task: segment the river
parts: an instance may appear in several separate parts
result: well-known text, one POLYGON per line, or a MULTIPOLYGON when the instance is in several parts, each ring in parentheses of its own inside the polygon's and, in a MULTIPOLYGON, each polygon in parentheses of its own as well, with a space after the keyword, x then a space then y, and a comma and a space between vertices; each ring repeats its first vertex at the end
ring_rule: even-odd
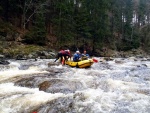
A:
MULTIPOLYGON (((82 69, 76 68, 72 68, 68 66, 56 65, 52 65, 48 66, 48 63, 53 63, 54 59, 39 59, 36 61, 32 59, 19 61, 15 60, 9 60, 10 64, 5 66, 1 65, 0 68, 0 113, 150 113, 150 61, 139 58, 129 57, 131 58, 116 58, 110 61, 106 61, 95 63, 90 68, 82 69)), ((96 58, 99 60, 100 58, 96 58)))

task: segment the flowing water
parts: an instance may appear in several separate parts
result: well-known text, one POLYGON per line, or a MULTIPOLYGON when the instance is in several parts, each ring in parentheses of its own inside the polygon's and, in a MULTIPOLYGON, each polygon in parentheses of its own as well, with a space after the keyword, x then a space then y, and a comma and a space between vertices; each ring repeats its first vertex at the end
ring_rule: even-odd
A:
POLYGON ((47 60, 45 59, 39 59, 35 61, 31 59, 30 60, 22 61, 10 60, 10 64, 6 66, 0 66, 0 113, 150 113, 150 61, 147 60, 145 61, 138 59, 131 58, 121 59, 118 58, 111 61, 102 62, 94 63, 91 67, 86 69, 72 68, 67 66, 57 65, 52 65, 48 66, 48 62, 49 63, 53 64, 54 59, 47 60))

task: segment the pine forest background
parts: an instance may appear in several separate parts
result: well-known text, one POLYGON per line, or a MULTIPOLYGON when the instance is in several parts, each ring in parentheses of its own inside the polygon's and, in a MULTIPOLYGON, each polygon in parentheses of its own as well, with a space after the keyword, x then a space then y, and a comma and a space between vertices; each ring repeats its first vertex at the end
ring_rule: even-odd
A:
POLYGON ((72 51, 74 51, 78 48, 85 49, 83 48, 90 49, 93 53, 105 47, 108 48, 119 51, 125 51, 142 47, 142 49, 150 53, 150 0, 0 0, 0 40, 3 40, 7 42, 16 41, 26 44, 33 44, 43 46, 47 46, 51 48, 58 49, 64 47, 71 48, 72 51))

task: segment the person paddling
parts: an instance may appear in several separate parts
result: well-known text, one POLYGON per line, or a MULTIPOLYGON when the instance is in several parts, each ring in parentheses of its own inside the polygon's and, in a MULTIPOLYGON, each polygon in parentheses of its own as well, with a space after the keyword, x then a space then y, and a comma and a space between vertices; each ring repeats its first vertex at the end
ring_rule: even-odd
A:
POLYGON ((76 62, 80 61, 81 59, 81 55, 79 51, 76 51, 76 52, 73 57, 73 61, 76 62))
POLYGON ((81 56, 82 56, 82 60, 86 60, 90 57, 89 54, 86 53, 86 50, 84 50, 84 51, 81 56))
POLYGON ((59 58, 61 58, 61 63, 63 63, 64 64, 65 61, 68 60, 69 57, 71 59, 70 50, 68 49, 67 50, 60 50, 58 53, 54 62, 56 62, 59 58), (64 61, 63 60, 64 60, 64 61), (62 61, 63 61, 63 62, 62 61))

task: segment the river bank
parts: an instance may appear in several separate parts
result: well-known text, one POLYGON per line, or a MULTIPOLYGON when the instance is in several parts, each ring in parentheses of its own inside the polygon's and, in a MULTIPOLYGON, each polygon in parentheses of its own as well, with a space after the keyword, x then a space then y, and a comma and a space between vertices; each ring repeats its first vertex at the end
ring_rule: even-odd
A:
POLYGON ((16 60, 32 59, 38 58, 45 59, 50 59, 55 57, 55 55, 56 51, 53 49, 49 48, 45 46, 32 45, 28 45, 17 42, 0 42, 0 51, 1 57, 3 57, 7 59, 18 59, 16 60))
MULTIPOLYGON (((46 46, 30 45, 23 44, 18 42, 2 42, 1 40, 0 45, 0 58, 7 59, 14 59, 18 60, 35 59, 37 58, 42 59, 50 59, 55 58, 56 55, 58 51, 58 49, 50 48, 46 46)), ((110 49, 104 49, 106 50, 100 49, 102 50, 97 50, 96 53, 92 53, 91 51, 87 51, 89 52, 91 56, 96 55, 98 57, 102 57, 123 58, 133 57, 140 58, 149 58, 149 54, 145 52, 142 48, 137 48, 139 49, 133 49, 129 51, 118 51, 110 49)), ((75 51, 71 51, 72 56, 73 55, 75 51)))

